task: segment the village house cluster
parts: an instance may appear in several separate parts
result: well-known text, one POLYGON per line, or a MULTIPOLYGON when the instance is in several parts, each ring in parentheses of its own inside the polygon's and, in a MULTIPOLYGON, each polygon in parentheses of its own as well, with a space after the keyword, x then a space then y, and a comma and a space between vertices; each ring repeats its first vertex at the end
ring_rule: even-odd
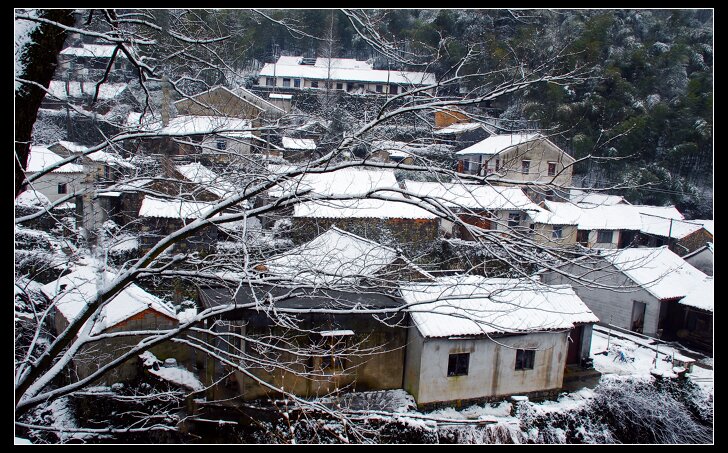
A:
MULTIPOLYGON (((239 308, 206 325, 233 336, 217 345, 220 355, 244 365, 246 372, 179 343, 167 342, 106 375, 107 383, 140 374, 139 362, 157 364, 150 372, 160 375, 156 358, 195 377, 185 384, 211 401, 237 397, 247 400, 270 397, 280 389, 309 398, 337 391, 404 389, 424 408, 524 395, 543 397, 557 394, 568 380, 595 374, 590 356, 592 325, 600 323, 713 351, 713 220, 688 220, 673 206, 633 205, 617 193, 571 189, 574 159, 542 131, 507 130, 499 120, 485 121, 463 109, 443 108, 431 115, 432 132, 421 140, 372 140, 364 151, 373 162, 413 165, 434 154, 464 178, 416 178, 393 169, 345 167, 331 172, 304 171, 283 179, 242 208, 278 201, 285 207, 252 220, 211 226, 176 243, 171 253, 197 252, 202 258, 235 244, 244 228, 255 228, 290 246, 248 264, 247 276, 225 275, 228 279, 258 278, 262 283, 228 286, 212 284, 179 291, 177 300, 165 299, 132 283, 107 304, 92 333, 173 328, 186 323, 202 310, 235 303, 239 308), (474 245, 479 235, 491 242, 514 241, 522 247, 571 250, 581 257, 520 276, 492 276, 489 260, 444 266, 421 258, 437 241, 454 246, 474 245), (276 309, 302 312, 296 330, 274 320, 260 302, 294 292, 276 304, 276 309), (261 346, 272 335, 291 347, 283 352, 261 346), (293 205, 284 203, 299 193, 306 197, 293 205), (568 276, 587 275, 576 285, 568 276), (467 176, 486 177, 486 184, 467 176)), ((120 230, 108 264, 142 255, 160 240, 243 188, 228 169, 239 166, 238 156, 258 165, 250 169, 274 179, 328 152, 326 136, 330 123, 296 111, 298 99, 329 89, 351 99, 393 96, 418 88, 420 96, 434 93, 434 74, 380 69, 360 60, 283 56, 263 67, 253 88, 215 86, 195 95, 175 100, 168 87, 161 86, 159 115, 150 115, 131 94, 134 71, 123 58, 116 59, 119 77, 102 84, 95 113, 146 135, 134 141, 134 156, 114 145, 91 152, 102 140, 84 138, 80 130, 89 129, 88 116, 77 118, 65 107, 67 99, 89 108, 95 89, 88 72, 105 68, 113 47, 79 42, 63 50, 58 79, 53 81, 39 117, 68 119, 68 140, 33 145, 27 168, 29 175, 74 154, 80 157, 39 178, 16 202, 26 209, 56 203, 54 211, 72 213, 92 244, 102 244, 99 227, 112 221, 120 230)), ((97 285, 114 278, 113 270, 98 273, 89 261, 44 284, 41 292, 55 304, 54 325, 60 330, 76 317, 97 285)), ((134 344, 134 337, 112 337, 80 354, 71 378, 82 379, 121 348, 134 344)))

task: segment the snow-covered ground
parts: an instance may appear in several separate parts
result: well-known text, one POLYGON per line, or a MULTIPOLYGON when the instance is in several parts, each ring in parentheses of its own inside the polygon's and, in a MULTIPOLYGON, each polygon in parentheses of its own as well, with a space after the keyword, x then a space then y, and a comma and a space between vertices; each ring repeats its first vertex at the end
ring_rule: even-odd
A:
MULTIPOLYGON (((616 331, 613 336, 595 328, 592 338, 591 354, 594 360, 594 367, 603 374, 634 375, 648 376, 652 370, 670 374, 673 370, 672 358, 680 359, 682 354, 670 346, 662 344, 658 345, 650 344, 654 341, 635 335, 631 335, 616 331), (607 355, 599 354, 609 348, 607 355)), ((712 359, 695 360, 692 370, 687 376, 709 394, 713 394, 714 380, 714 374, 712 368, 712 359), (704 364, 707 368, 699 366, 704 364)))

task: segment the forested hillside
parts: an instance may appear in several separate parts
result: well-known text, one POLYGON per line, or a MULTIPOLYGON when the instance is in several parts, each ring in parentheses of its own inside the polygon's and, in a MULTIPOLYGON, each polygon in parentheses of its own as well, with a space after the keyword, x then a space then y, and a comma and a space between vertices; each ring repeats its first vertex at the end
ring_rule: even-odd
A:
MULTIPOLYGON (((441 78, 448 75, 469 49, 478 53, 462 71, 489 73, 519 60, 532 65, 559 50, 570 55, 561 64, 580 64, 592 68, 591 77, 572 87, 545 83, 496 103, 502 118, 532 120, 551 133, 558 144, 578 158, 588 155, 623 158, 609 161, 590 160, 577 168, 575 182, 592 187, 608 187, 623 183, 633 188, 624 192, 631 203, 674 204, 689 218, 712 217, 713 61, 713 19, 711 10, 379 10, 367 25, 397 45, 396 53, 415 64, 419 56, 430 55, 443 42, 444 48, 426 68, 441 78)), ((248 11, 226 11, 225 23, 215 22, 215 27, 230 26, 229 54, 238 58, 229 63, 242 69, 273 60, 273 56, 283 54, 331 55, 364 59, 372 58, 381 69, 402 67, 395 57, 383 58, 354 30, 362 25, 338 10, 266 11, 268 15, 292 27, 273 27, 257 13, 248 11), (334 47, 315 37, 329 36, 335 39, 334 47)), ((468 80, 466 89, 478 89, 479 77, 468 80)))

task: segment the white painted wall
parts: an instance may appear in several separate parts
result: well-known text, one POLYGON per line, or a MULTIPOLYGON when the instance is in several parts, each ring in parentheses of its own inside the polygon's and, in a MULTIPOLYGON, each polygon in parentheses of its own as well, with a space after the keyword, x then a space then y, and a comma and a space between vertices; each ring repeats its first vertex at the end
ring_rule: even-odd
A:
POLYGON ((52 203, 77 190, 81 190, 84 186, 84 181, 85 175, 81 173, 72 173, 52 172, 44 175, 30 184, 29 188, 40 192, 48 198, 52 203), (63 194, 58 194, 58 183, 67 183, 67 193, 63 194))
POLYGON ((445 338, 437 338, 423 339, 421 335, 412 334, 408 342, 407 357, 405 368, 405 389, 414 396, 418 404, 516 394, 555 389, 562 387, 567 348, 567 332, 548 332, 497 338, 497 342, 487 338, 452 340, 445 338), (450 353, 470 353, 468 375, 447 377, 448 362, 450 353), (537 348, 533 370, 515 370, 516 348, 537 348), (419 365, 413 355, 420 353, 419 365))

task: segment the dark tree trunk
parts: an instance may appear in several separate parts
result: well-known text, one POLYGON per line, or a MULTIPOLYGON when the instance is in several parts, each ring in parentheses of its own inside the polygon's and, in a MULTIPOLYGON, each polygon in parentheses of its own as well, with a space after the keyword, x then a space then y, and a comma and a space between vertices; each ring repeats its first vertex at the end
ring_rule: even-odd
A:
MULTIPOLYGON (((54 24, 41 23, 31 34, 31 41, 23 55, 24 71, 17 77, 35 82, 47 88, 54 75, 58 63, 57 59, 68 33, 54 24)), ((20 88, 15 93, 15 152, 17 157, 15 161, 15 197, 23 190, 23 184, 25 177, 25 170, 30 149, 32 129, 37 117, 38 110, 46 92, 36 85, 28 84, 21 84, 20 88)), ((72 10, 62 9, 44 10, 39 11, 39 17, 47 19, 68 26, 73 26, 75 22, 72 10)))

